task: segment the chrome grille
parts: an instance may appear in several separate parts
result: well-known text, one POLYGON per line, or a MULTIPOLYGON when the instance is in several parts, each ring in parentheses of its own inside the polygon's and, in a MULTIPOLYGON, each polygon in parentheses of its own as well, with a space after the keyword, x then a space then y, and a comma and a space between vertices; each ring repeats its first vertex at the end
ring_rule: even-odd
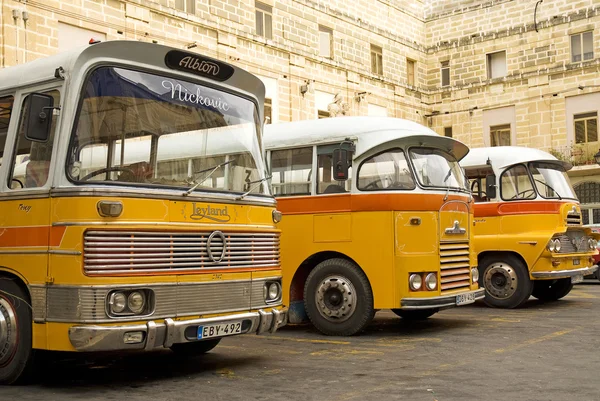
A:
POLYGON ((84 240, 84 272, 89 275, 166 272, 180 273, 188 271, 237 268, 279 267, 279 234, 266 232, 223 232, 223 238, 220 234, 211 236, 214 232, 156 232, 134 231, 87 231, 84 240), (208 245, 210 236, 210 247, 208 245))
MULTIPOLYGON (((230 281, 214 281, 201 283, 155 284, 129 286, 125 285, 81 287, 51 286, 47 290, 46 320, 56 322, 68 322, 91 323, 126 321, 140 320, 140 317, 109 318, 106 313, 106 299, 110 291, 115 289, 142 288, 153 290, 155 307, 153 313, 145 319, 173 318, 198 315, 239 311, 246 311, 271 306, 265 303, 263 289, 266 281, 280 279, 276 277, 271 279, 244 280, 230 281)), ((274 305, 281 305, 280 301, 274 305)))
POLYGON ((449 291, 453 291, 470 288, 471 281, 470 270, 470 253, 468 240, 464 242, 449 242, 440 244, 440 273, 441 279, 440 288, 442 293, 449 291))
POLYGON ((577 212, 569 212, 567 215, 566 220, 566 224, 569 225, 581 225, 582 223, 582 218, 581 213, 577 212))
POLYGON ((588 237, 583 230, 568 230, 567 232, 559 235, 555 235, 552 239, 559 239, 561 244, 561 248, 559 253, 587 253, 593 251, 589 249, 588 241, 591 237, 588 237))

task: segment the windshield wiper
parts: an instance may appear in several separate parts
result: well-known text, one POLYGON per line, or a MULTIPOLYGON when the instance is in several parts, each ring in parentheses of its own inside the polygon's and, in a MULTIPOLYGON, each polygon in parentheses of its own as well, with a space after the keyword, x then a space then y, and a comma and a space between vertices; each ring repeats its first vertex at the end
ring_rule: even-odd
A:
POLYGON ((222 167, 235 161, 237 159, 232 159, 219 164, 214 167, 212 167, 196 172, 195 175, 197 175, 203 173, 207 171, 211 172, 205 176, 202 180, 197 182, 190 188, 184 192, 183 196, 187 196, 197 188, 211 176, 215 171, 221 167, 222 167))
POLYGON ((271 176, 265 177, 259 180, 254 181, 247 183, 250 184, 254 184, 244 193, 236 198, 236 200, 241 200, 244 198, 257 187, 257 185, 263 182, 272 178, 272 174, 271 176))
POLYGON ((546 183, 540 180, 534 178, 534 181, 538 182, 550 189, 558 198, 560 200, 562 200, 562 198, 560 195, 553 187, 546 183))

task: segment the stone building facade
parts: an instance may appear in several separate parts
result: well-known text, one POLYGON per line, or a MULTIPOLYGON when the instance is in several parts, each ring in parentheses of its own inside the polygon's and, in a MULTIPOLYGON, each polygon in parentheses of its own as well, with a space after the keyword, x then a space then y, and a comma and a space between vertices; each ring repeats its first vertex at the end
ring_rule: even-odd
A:
POLYGON ((451 135, 473 147, 508 144, 541 148, 577 165, 570 173, 582 200, 590 204, 590 223, 600 223, 600 170, 592 158, 600 147, 598 121, 600 113, 600 3, 595 0, 357 0, 351 2, 339 0, 3 0, 1 4, 0 66, 11 66, 87 43, 91 37, 101 40, 138 40, 158 43, 202 53, 242 66, 260 77, 266 85, 268 101, 266 112, 271 123, 326 117, 332 112, 349 115, 385 115, 410 119, 430 127, 441 135, 451 135))

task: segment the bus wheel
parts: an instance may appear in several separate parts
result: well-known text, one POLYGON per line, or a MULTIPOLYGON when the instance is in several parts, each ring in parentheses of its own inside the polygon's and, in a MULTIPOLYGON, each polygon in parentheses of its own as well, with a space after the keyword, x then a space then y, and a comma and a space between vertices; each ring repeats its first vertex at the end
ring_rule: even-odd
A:
POLYGON ((26 381, 31 375, 33 371, 33 359, 34 351, 32 347, 32 313, 27 301, 28 295, 12 279, 0 276, 0 384, 13 384, 26 381))
POLYGON ((218 339, 213 339, 194 342, 186 343, 180 343, 174 344, 169 348, 175 353, 183 355, 191 355, 189 356, 204 354, 210 351, 216 347, 220 342, 222 338, 216 338, 218 339))
POLYGON ((310 320, 317 329, 324 334, 344 336, 353 335, 359 332, 367 326, 374 316, 373 297, 368 279, 358 266, 347 260, 339 258, 324 261, 317 265, 310 273, 305 284, 304 295, 305 309, 310 320))
POLYGON ((540 280, 536 281, 535 280, 532 295, 541 301, 555 301, 564 297, 572 290, 573 286, 570 278, 563 278, 565 279, 551 280, 540 280))
POLYGON ((440 310, 436 308, 431 309, 410 310, 396 309, 392 309, 393 313, 402 318, 409 321, 415 321, 424 320, 430 317, 440 310))
POLYGON ((485 288, 485 295, 484 302, 489 306, 501 308, 515 308, 520 306, 527 301, 532 293, 533 285, 531 281, 526 267, 519 259, 512 255, 484 257, 479 266, 480 270, 480 286, 485 288))

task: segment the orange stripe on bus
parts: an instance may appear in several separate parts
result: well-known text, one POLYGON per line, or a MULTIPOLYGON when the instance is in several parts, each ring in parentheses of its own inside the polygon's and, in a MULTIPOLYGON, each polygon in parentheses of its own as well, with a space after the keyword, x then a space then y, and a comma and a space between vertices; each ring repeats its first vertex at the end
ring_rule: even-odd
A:
POLYGON ((39 247, 55 247, 59 246, 61 242, 67 227, 35 226, 33 227, 9 227, 0 229, 0 248, 39 247))
MULTIPOLYGON (((453 200, 467 201, 465 197, 450 195, 444 201, 445 195, 437 194, 416 194, 412 193, 398 194, 344 194, 289 197, 277 197, 278 208, 283 214, 298 214, 329 213, 359 211, 439 211, 444 204, 453 200)), ((449 203, 445 206, 444 211, 464 211, 464 203, 449 203)))
POLYGON ((554 201, 517 201, 519 202, 496 203, 479 203, 474 205, 474 217, 488 217, 508 215, 529 214, 555 214, 560 212, 560 209, 563 203, 554 201))

